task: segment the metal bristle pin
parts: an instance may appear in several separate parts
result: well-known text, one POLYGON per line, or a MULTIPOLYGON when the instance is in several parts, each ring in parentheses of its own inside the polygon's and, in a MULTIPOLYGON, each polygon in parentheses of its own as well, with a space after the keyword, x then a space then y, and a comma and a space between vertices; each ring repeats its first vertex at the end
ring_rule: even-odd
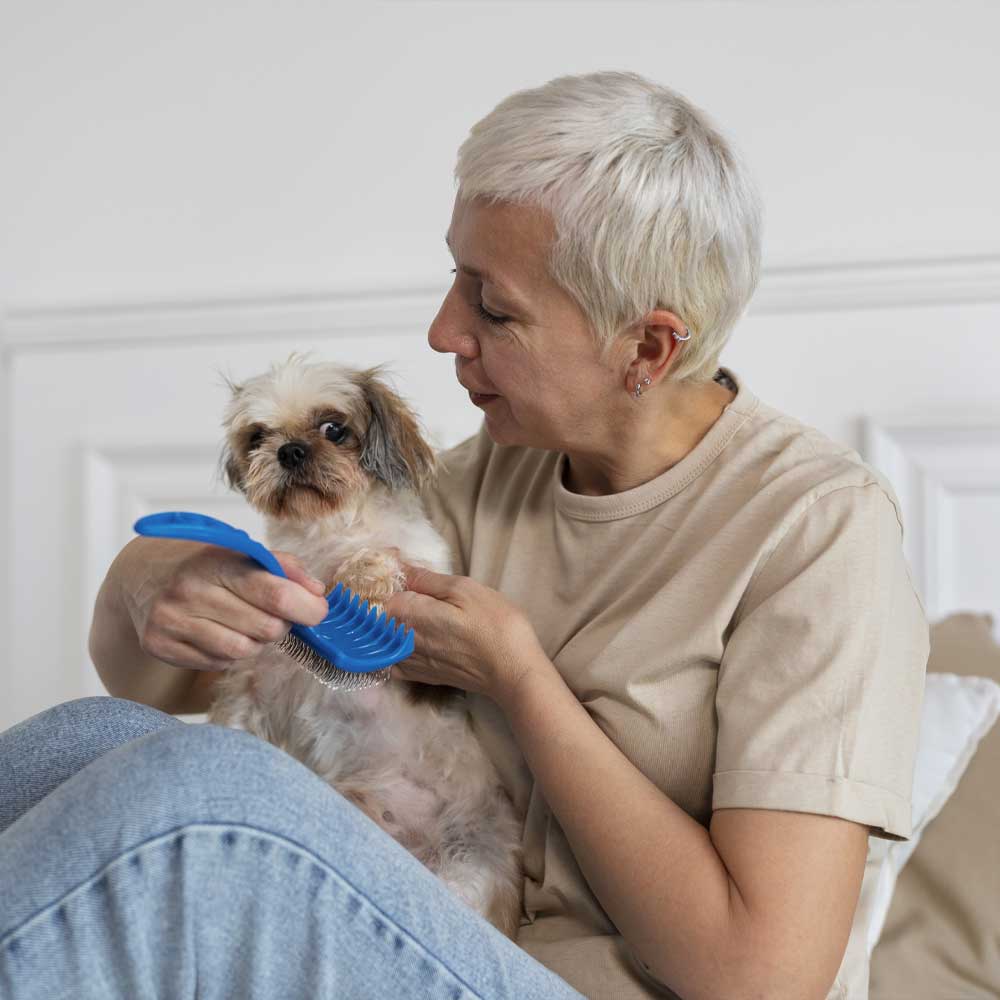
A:
POLYGON ((341 670, 312 650, 296 636, 289 632, 279 644, 277 648, 308 670, 321 683, 332 690, 354 691, 374 688, 388 681, 391 674, 391 667, 382 668, 365 673, 353 673, 341 670))

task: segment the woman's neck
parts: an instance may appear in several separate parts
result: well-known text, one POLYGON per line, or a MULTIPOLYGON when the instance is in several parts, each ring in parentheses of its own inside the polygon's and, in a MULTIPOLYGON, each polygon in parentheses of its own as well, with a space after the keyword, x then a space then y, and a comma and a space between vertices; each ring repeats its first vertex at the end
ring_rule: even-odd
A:
POLYGON ((633 410, 624 419, 609 421, 607 426, 615 428, 615 440, 596 451, 570 452, 563 484, 568 491, 589 496, 602 496, 620 493, 651 481, 679 462, 696 447, 735 397, 735 393, 712 380, 695 386, 662 384, 639 400, 629 400, 633 410))

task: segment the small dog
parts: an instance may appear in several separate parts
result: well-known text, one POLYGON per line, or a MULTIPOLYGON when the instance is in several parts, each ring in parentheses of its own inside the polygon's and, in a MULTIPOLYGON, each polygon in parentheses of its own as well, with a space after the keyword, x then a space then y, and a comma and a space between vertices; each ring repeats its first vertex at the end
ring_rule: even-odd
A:
MULTIPOLYGON (((274 646, 250 663, 236 663, 222 675, 208 721, 249 731, 288 752, 318 774, 425 864, 459 897, 512 939, 517 935, 521 907, 520 820, 503 788, 496 770, 477 741, 460 690, 393 679, 378 688, 351 692, 330 690, 274 646)), ((406 584, 399 560, 447 573, 452 570, 446 544, 427 519, 417 492, 436 467, 434 454, 420 434, 415 416, 382 379, 380 369, 358 370, 331 363, 313 363, 296 353, 267 373, 230 386, 233 394, 225 415, 226 444, 221 461, 225 479, 264 515, 268 546, 297 555, 311 574, 327 583, 327 593, 339 581, 370 602, 382 605, 406 584)))

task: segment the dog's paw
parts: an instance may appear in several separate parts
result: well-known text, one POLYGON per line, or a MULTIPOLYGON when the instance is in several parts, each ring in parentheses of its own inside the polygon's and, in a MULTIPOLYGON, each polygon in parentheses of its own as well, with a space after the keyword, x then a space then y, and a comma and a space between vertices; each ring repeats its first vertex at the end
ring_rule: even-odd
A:
POLYGON ((405 588, 405 575, 395 552, 391 551, 371 549, 361 549, 344 562, 338 569, 336 577, 330 589, 339 582, 382 611, 385 604, 392 596, 405 588))

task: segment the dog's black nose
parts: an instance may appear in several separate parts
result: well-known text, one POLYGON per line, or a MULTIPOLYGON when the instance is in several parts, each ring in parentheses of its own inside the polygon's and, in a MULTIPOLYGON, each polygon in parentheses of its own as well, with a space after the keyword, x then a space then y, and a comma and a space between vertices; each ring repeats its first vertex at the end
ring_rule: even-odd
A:
POLYGON ((308 446, 302 442, 296 441, 292 441, 283 445, 278 449, 277 454, 278 459, 283 468, 290 470, 294 470, 300 467, 304 462, 308 454, 308 446))

